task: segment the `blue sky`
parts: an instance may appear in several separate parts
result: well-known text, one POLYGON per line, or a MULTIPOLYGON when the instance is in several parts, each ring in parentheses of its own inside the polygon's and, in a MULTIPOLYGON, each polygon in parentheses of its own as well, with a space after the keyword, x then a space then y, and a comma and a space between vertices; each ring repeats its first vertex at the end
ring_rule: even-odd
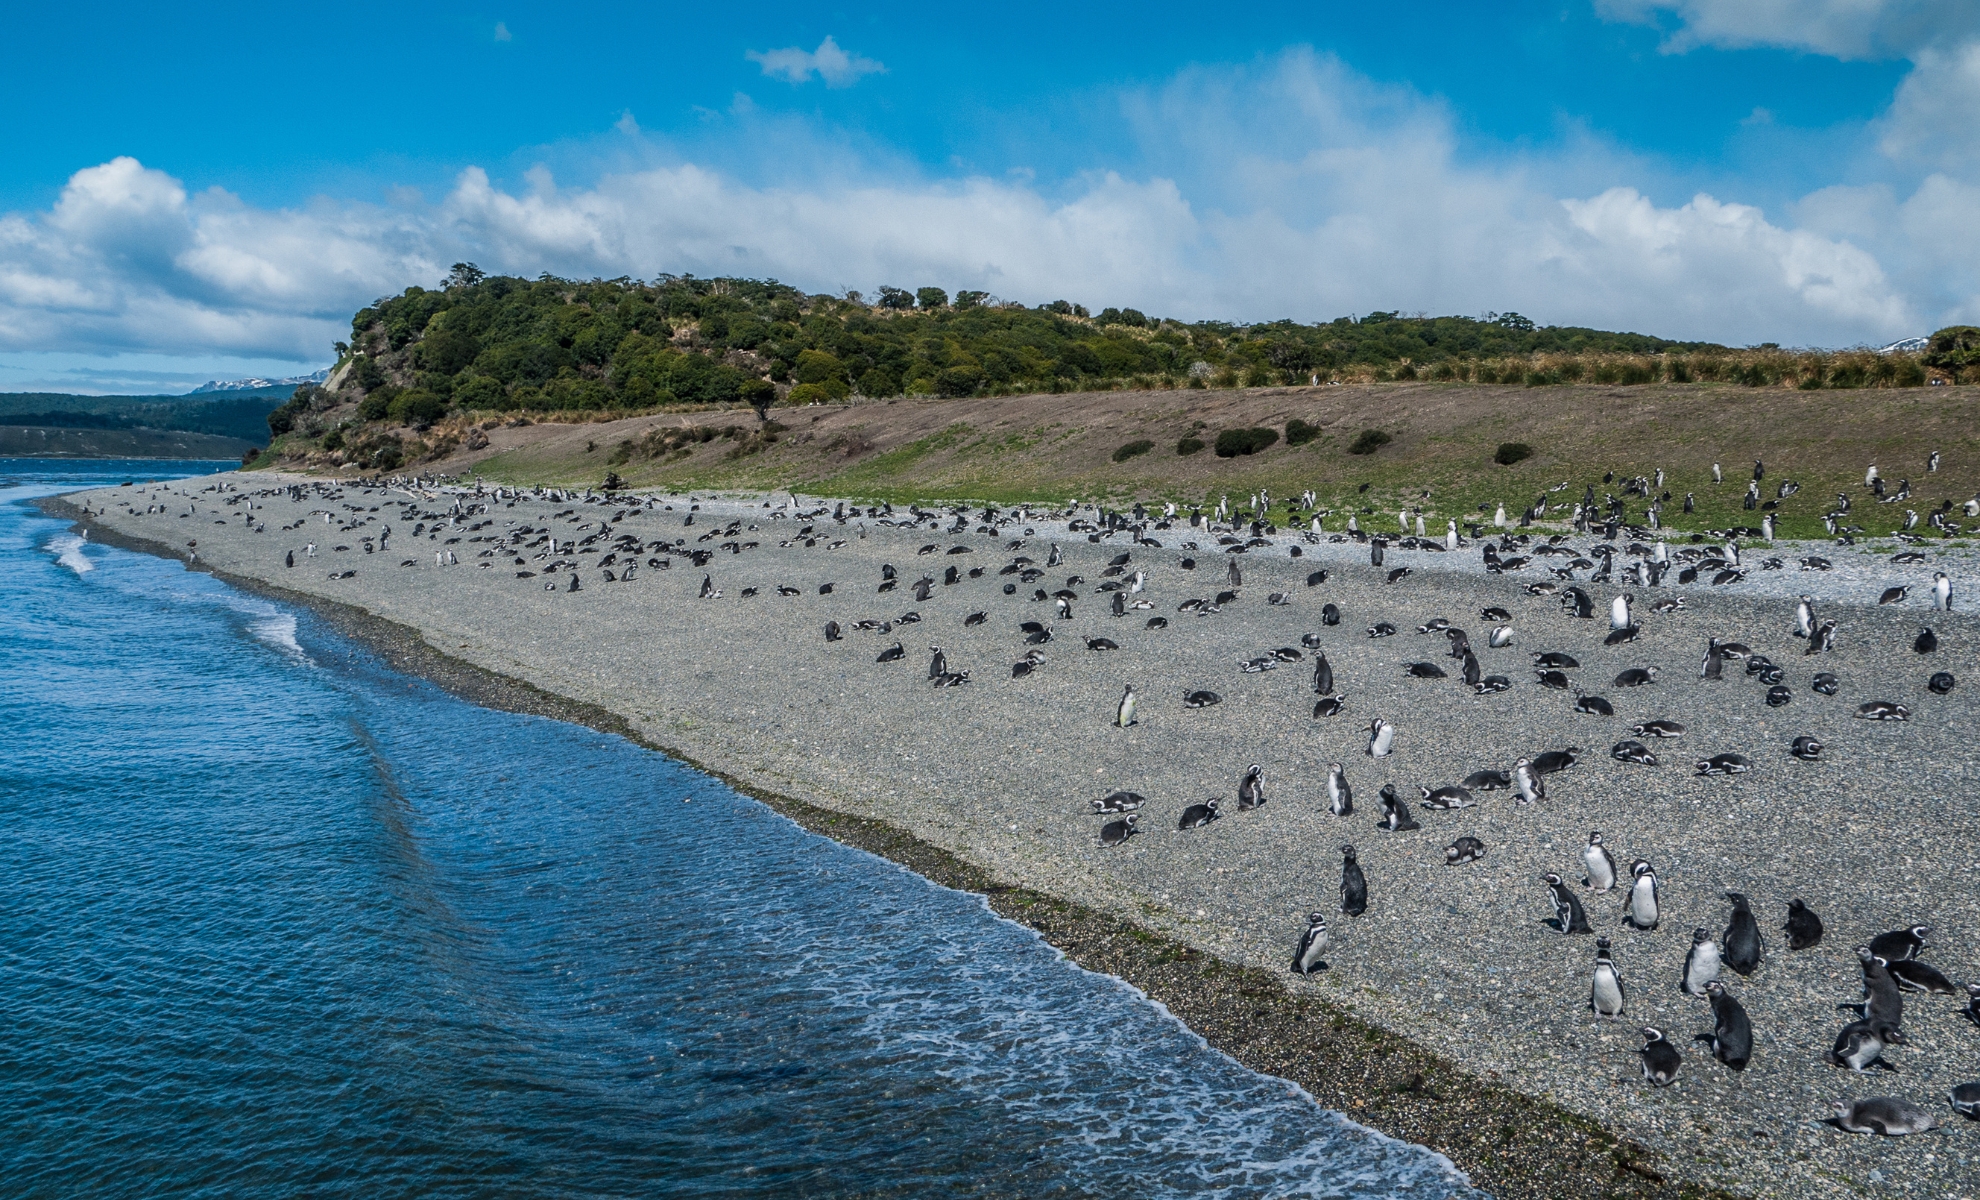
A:
POLYGON ((412 283, 430 284, 458 257, 517 274, 768 274, 819 291, 931 283, 1033 302, 1061 297, 1196 318, 1321 320, 1376 308, 1452 313, 1515 309, 1540 319, 1728 341, 1837 345, 1877 342, 1980 316, 1980 253, 1967 233, 1980 215, 1980 6, 1932 0, 1568 0, 1498 5, 998 6, 992 15, 919 5, 591 6, 213 6, 191 13, 120 4, 13 14, 0 79, 10 151, 0 169, 0 389, 179 390, 216 375, 292 373, 323 364, 351 309, 412 283))

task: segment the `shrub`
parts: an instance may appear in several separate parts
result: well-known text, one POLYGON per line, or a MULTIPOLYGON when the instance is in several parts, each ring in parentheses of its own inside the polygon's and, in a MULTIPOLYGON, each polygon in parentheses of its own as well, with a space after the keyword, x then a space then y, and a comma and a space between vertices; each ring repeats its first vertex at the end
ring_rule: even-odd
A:
POLYGON ((1112 456, 1113 461, 1118 463, 1149 452, 1153 447, 1153 441, 1146 439, 1140 439, 1123 445, 1116 450, 1112 456))
POLYGON ((1186 436, 1179 440, 1176 446, 1176 452, 1178 456, 1187 456, 1195 453, 1205 448, 1205 442, 1194 436, 1186 436))
POLYGON ((1289 421, 1286 427, 1285 440, 1289 446, 1303 445, 1316 439, 1322 431, 1320 426, 1296 418, 1289 421))
POLYGON ((334 451, 342 448, 345 443, 344 435, 342 429, 333 429, 324 435, 321 442, 322 448, 327 451, 334 451))
POLYGON ((1970 365, 1980 364, 1980 326, 1950 326, 1935 332, 1931 337, 1923 361, 1925 366, 1953 372, 1970 365))
POLYGON ((1278 431, 1269 428, 1255 427, 1256 428, 1226 430, 1219 433, 1214 446, 1215 455, 1226 458, 1242 455, 1251 455, 1276 443, 1279 438, 1278 431))
POLYGON ((391 403, 398 394, 398 389, 387 385, 370 392, 359 402, 358 411, 360 417, 365 420, 379 420, 386 417, 391 403))
POLYGON ((1348 447, 1348 453, 1356 455, 1369 455, 1393 440, 1390 434, 1383 431, 1370 429, 1360 433, 1348 447))
POLYGON ((1499 465, 1510 466, 1533 456, 1533 449, 1529 444, 1510 442, 1500 444, 1497 448, 1493 461, 1499 465))
POLYGON ((448 408, 448 403, 444 398, 423 390, 410 390, 402 393, 393 399, 388 406, 387 415, 394 421, 423 428, 444 416, 448 408))

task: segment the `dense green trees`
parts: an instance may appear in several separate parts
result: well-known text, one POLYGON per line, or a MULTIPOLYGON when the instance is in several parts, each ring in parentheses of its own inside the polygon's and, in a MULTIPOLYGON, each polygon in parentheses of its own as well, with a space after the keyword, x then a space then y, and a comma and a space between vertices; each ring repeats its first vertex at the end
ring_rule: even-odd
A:
POLYGON ((787 403, 915 393, 948 396, 1087 388, 1137 380, 1171 386, 1298 384, 1377 366, 1389 377, 1475 378, 1446 364, 1545 353, 1649 354, 1715 348, 1626 333, 1537 326, 1519 315, 1427 318, 1380 313, 1310 325, 1284 320, 1248 326, 1212 321, 1184 324, 1125 308, 1107 308, 1089 320, 1083 307, 1061 300, 1033 308, 994 302, 982 291, 881 287, 876 305, 857 297, 812 296, 773 281, 662 276, 654 281, 492 277, 463 262, 437 291, 415 287, 358 312, 342 387, 368 397, 367 409, 426 422, 434 403, 472 410, 640 409, 675 403, 720 404, 761 399, 760 384, 773 382, 787 403))

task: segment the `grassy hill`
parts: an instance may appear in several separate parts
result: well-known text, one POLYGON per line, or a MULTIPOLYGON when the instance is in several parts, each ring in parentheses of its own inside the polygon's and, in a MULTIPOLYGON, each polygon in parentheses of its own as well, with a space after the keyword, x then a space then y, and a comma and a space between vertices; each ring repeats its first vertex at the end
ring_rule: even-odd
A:
MULTIPOLYGON (((430 433, 454 444, 435 469, 472 471, 504 483, 600 486, 610 472, 631 485, 683 489, 779 489, 864 499, 1062 503, 1071 498, 1213 504, 1224 494, 1241 501, 1262 486, 1282 500, 1310 487, 1336 513, 1365 510, 1363 527, 1394 530, 1399 509, 1421 509, 1433 533, 1448 519, 1477 520, 1503 502, 1513 517, 1541 496, 1571 505, 1588 485, 1622 497, 1624 480, 1666 471, 1665 524, 1685 531, 1759 524, 1740 504, 1756 458, 1765 462, 1762 498, 1775 504, 1782 535, 1824 537, 1821 517, 1844 491, 1852 496, 1851 522, 1876 535, 1895 531, 1909 508, 1923 519, 1950 499, 1958 524, 1972 524, 1957 507, 1980 491, 1980 436, 1971 419, 1980 388, 1969 386, 1839 392, 1710 384, 1527 387, 1416 382, 1294 389, 1134 391, 892 401, 775 411, 767 428, 749 410, 660 414, 614 421, 438 426, 430 433), (1268 427, 1278 438, 1254 453, 1221 458, 1214 449, 1218 433, 1268 427), (1863 483, 1872 461, 1892 488, 1908 477, 1914 493, 1907 502, 1880 504, 1863 483), (1501 444, 1531 446, 1532 455, 1507 467, 1493 461, 1501 444), (1348 451, 1370 429, 1392 439, 1366 455, 1348 451), (1284 434, 1294 420, 1313 427, 1312 439, 1294 446, 1284 434), (1192 454, 1177 453, 1185 437, 1207 443, 1192 454), (1794 495, 1776 498, 1783 480, 1800 484, 1794 495), (1943 455, 1937 474, 1925 468, 1934 449, 1943 455), (1714 461, 1723 464, 1724 484, 1710 482, 1714 461), (1695 495, 1695 514, 1681 513, 1686 492, 1695 495), (488 442, 476 451, 464 449, 472 434, 488 442)), ((1629 497, 1629 519, 1642 520, 1648 499, 1629 497)))

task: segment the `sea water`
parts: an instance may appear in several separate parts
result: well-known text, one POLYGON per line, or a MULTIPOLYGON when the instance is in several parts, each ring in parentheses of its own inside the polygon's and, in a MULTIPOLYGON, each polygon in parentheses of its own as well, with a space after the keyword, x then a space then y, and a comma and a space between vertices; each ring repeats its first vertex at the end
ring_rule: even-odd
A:
POLYGON ((1239 1067, 1125 984, 1081 969, 983 903, 801 829, 706 775, 587 727, 481 709, 390 669, 301 610, 253 596, 166 559, 90 544, 26 502, 61 489, 220 469, 224 464, 0 462, 0 1012, 0 1177, 9 1196, 778 1196, 1437 1197, 1476 1194, 1441 1156, 1354 1125, 1286 1082, 1239 1067))

